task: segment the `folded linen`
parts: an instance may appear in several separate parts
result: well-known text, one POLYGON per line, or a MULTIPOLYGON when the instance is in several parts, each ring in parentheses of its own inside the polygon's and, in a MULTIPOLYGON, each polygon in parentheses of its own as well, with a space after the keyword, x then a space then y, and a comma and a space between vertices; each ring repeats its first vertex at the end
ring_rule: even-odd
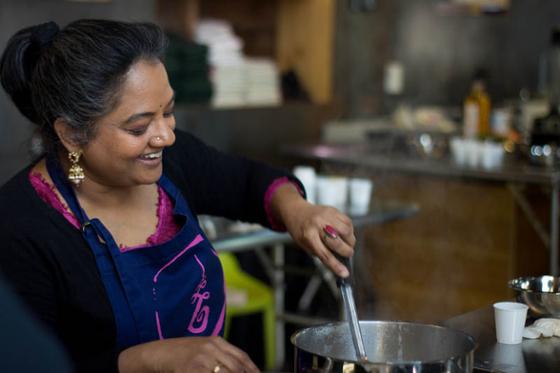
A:
POLYGON ((523 337, 529 339, 536 339, 542 337, 550 337, 555 336, 560 337, 560 319, 550 318, 542 318, 535 321, 532 325, 525 327, 523 333, 523 337))

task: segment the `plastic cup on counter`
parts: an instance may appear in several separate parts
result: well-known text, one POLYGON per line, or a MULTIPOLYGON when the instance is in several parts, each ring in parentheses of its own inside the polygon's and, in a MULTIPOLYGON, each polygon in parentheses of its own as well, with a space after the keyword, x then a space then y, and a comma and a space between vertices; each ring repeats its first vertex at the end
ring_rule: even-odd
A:
POLYGON ((522 342, 522 337, 527 315, 528 307, 526 304, 515 302, 498 302, 493 305, 494 310, 495 322, 496 336, 498 343, 507 344, 518 344, 522 342))
POLYGON ((334 176, 318 176, 317 181, 317 200, 318 204, 332 206, 342 211, 346 210, 348 187, 348 179, 344 177, 334 176))
POLYGON ((456 164, 461 165, 461 166, 466 164, 467 156, 467 151, 465 141, 462 137, 453 137, 450 141, 450 146, 452 155, 454 160, 456 164))
POLYGON ((467 161, 467 165, 472 168, 476 168, 482 163, 484 152, 484 143, 473 139, 465 139, 466 148, 467 156, 466 154, 467 161))
POLYGON ((482 164, 485 169, 492 169, 497 168, 501 166, 503 162, 504 153, 504 149, 501 143, 494 142, 490 141, 485 141, 483 146, 484 146, 482 161, 482 164))
POLYGON ((294 176, 298 178, 304 186, 306 193, 308 202, 315 203, 317 202, 316 194, 317 184, 317 177, 316 172, 314 168, 310 166, 296 166, 293 170, 294 176))
POLYGON ((370 179, 364 178, 351 178, 349 181, 349 213, 353 215, 363 215, 368 213, 369 209, 372 192, 374 184, 370 179))

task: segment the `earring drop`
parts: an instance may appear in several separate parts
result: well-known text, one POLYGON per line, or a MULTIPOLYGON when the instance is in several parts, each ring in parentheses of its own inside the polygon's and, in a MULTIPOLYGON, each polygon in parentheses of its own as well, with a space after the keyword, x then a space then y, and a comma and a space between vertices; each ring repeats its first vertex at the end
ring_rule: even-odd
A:
POLYGON ((81 151, 73 151, 68 153, 68 157, 71 163, 71 165, 68 174, 68 180, 77 187, 79 187, 85 178, 84 170, 78 163, 81 156, 81 151))

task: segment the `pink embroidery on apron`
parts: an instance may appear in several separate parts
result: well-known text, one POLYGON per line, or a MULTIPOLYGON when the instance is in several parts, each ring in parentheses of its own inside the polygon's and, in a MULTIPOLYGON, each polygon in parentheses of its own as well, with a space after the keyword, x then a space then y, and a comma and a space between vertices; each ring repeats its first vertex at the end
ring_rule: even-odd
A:
MULTIPOLYGON (((157 272, 153 278, 154 285, 157 283, 160 273, 166 268, 172 264, 192 247, 203 241, 203 237, 199 234, 198 234, 189 245, 167 263, 157 272)), ((155 315, 157 330, 159 339, 165 339, 162 332, 158 310, 156 310, 155 315)), ((202 266, 204 286, 206 285, 206 281, 205 270, 195 254, 196 261, 202 266)), ((157 299, 157 294, 155 286, 152 289, 153 299, 155 303, 157 299)), ((197 293, 200 288, 200 283, 197 288, 197 293)), ((206 316, 206 323, 208 320, 208 316, 206 316)), ((204 329, 206 328, 206 324, 204 324, 204 329)), ((208 296, 206 299, 210 298, 208 296)), ((195 311, 195 316, 197 313, 195 311)))
POLYGON ((188 327, 189 332, 194 334, 198 334, 202 332, 206 329, 208 323, 208 319, 210 314, 210 309, 208 305, 203 305, 203 301, 210 298, 210 292, 207 291, 201 292, 206 286, 207 282, 206 277, 205 268, 196 255, 194 257, 199 265, 202 271, 202 277, 200 282, 196 290, 191 299, 191 303, 194 304, 196 303, 195 309, 188 327), (195 326, 197 324, 200 326, 195 326))

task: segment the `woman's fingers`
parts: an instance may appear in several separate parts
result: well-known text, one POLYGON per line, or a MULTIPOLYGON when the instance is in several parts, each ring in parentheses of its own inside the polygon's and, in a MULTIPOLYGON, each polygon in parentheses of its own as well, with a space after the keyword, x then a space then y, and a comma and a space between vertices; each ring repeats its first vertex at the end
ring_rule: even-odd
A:
MULTIPOLYGON (((335 238, 327 237, 327 235, 324 231, 321 235, 317 234, 310 244, 314 249, 314 253, 320 260, 326 266, 338 276, 343 277, 348 277, 349 272, 345 265, 337 259, 334 253, 343 253, 352 252, 352 249, 343 241, 339 237, 335 238)), ((339 254, 343 256, 349 256, 345 255, 339 254)))
POLYGON ((259 372, 259 370, 246 353, 225 341, 221 338, 218 339, 218 347, 221 353, 217 358, 220 367, 219 371, 222 373, 225 371, 230 372, 246 372, 248 373, 259 372))
POLYGON ((354 233, 353 225, 351 219, 347 216, 339 213, 336 218, 336 222, 333 226, 338 232, 343 241, 352 249, 352 253, 354 247, 356 243, 356 239, 354 233))
POLYGON ((332 271, 339 276, 343 277, 347 277, 349 272, 346 268, 335 256, 352 257, 354 250, 353 250, 356 240, 354 233, 352 221, 349 217, 332 207, 307 204, 289 219, 285 222, 289 232, 298 244, 312 255, 316 256, 332 271), (332 231, 330 237, 326 235, 325 229, 329 226, 332 231))

